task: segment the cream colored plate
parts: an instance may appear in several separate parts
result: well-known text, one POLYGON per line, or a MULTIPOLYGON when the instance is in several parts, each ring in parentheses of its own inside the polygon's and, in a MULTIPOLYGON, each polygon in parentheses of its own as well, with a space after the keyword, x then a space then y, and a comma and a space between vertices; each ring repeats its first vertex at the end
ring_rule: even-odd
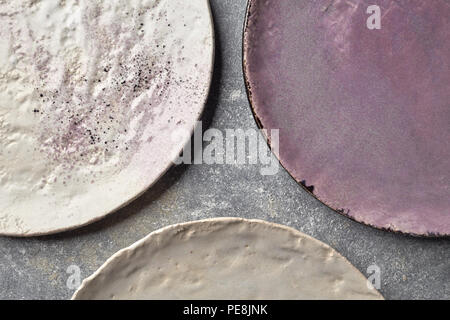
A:
POLYGON ((112 256, 96 273, 84 281, 81 287, 75 294, 73 299, 383 299, 375 289, 367 287, 367 281, 362 274, 337 252, 323 243, 293 229, 263 221, 232 218, 222 218, 187 223, 170 226, 152 233, 144 239, 112 256))
POLYGON ((0 235, 27 236, 54 233, 88 224, 123 206, 146 190, 166 171, 187 141, 187 135, 180 139, 174 132, 190 132, 203 109, 210 83, 213 64, 213 27, 208 0, 116 0, 69 0, 65 1, 43 0, 31 1, 0 1, 0 235))

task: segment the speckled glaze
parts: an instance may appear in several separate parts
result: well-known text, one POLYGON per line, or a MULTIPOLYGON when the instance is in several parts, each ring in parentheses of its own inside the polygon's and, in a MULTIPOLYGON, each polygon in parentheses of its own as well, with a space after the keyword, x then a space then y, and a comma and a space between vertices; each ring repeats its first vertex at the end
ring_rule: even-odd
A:
POLYGON ((344 258, 330 247, 293 229, 259 220, 247 220, 235 218, 220 218, 173 225, 154 232, 142 240, 112 256, 96 273, 84 281, 79 290, 74 294, 73 299, 78 300, 113 299, 121 300, 128 299, 384 299, 376 290, 367 286, 367 282, 363 275, 344 258))
POLYGON ((296 180, 304 185, 326 204, 343 214, 360 222, 379 228, 422 236, 450 236, 450 5, 448 1, 408 0, 401 1, 329 0, 312 1, 300 0, 274 1, 255 1, 250 1, 244 39, 244 65, 249 95, 256 119, 263 128, 280 128, 280 161, 296 180), (369 5, 380 5, 382 13, 382 30, 369 30, 365 24, 369 16, 366 12, 369 5))
POLYGON ((0 234, 16 236, 42 235, 75 228, 97 220, 133 200, 150 186, 169 168, 189 137, 174 139, 174 132, 190 132, 203 109, 209 89, 212 71, 214 50, 213 27, 208 0, 185 1, 181 0, 57 1, 48 0, 28 1, 0 1, 0 234))

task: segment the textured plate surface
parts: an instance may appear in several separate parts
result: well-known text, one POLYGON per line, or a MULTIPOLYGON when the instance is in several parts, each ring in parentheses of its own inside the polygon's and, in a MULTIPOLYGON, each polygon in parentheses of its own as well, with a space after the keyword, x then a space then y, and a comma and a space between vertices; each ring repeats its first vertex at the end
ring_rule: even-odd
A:
POLYGON ((213 63, 213 28, 208 0, 185 1, 181 0, 56 1, 50 0, 26 1, 0 1, 0 234, 22 236, 46 234, 73 228, 97 220, 135 198, 150 186, 165 172, 188 139, 174 139, 173 133, 190 131, 201 113, 208 93, 213 63))
POLYGON ((144 239, 114 255, 92 276, 84 281, 81 287, 74 295, 73 299, 383 299, 375 289, 368 289, 365 277, 336 251, 321 242, 290 228, 258 220, 248 220, 233 218, 221 218, 174 225, 152 233, 144 239))
POLYGON ((244 40, 244 66, 249 94, 255 115, 262 128, 280 128, 280 161, 297 181, 303 184, 327 205, 356 220, 376 227, 418 235, 441 236, 450 234, 450 5, 445 0, 428 1, 420 0, 405 1, 325 0, 316 1, 296 0, 280 1, 250 1, 244 40), (370 15, 365 12, 370 5, 380 5, 382 18, 380 30, 368 30, 366 22, 370 15))

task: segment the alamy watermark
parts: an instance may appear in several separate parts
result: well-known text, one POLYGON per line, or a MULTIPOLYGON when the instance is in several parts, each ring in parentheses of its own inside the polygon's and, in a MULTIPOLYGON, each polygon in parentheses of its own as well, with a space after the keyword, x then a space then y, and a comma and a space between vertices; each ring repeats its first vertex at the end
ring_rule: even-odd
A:
POLYGON ((81 270, 79 266, 75 265, 71 265, 67 268, 66 273, 70 275, 69 276, 66 281, 66 285, 69 290, 77 290, 81 285, 81 270))
POLYGON ((367 269, 367 273, 369 276, 367 282, 367 287, 370 289, 376 288, 374 289, 380 290, 381 288, 381 269, 378 265, 374 264, 370 265, 367 269))
POLYGON ((367 28, 370 30, 380 30, 381 28, 381 8, 377 5, 372 5, 367 8, 366 13, 371 15, 368 17, 367 22, 367 28))
POLYGON ((279 162, 277 158, 279 154, 279 129, 266 130, 264 129, 259 130, 251 128, 247 129, 228 129, 222 130, 211 128, 203 132, 202 122, 198 121, 193 131, 179 129, 181 130, 174 131, 171 137, 173 142, 184 141, 191 137, 190 143, 185 144, 182 155, 177 154, 173 156, 175 164, 205 164, 210 165, 214 164, 225 165, 261 165, 260 173, 265 176, 277 174, 279 169, 279 162), (268 147, 267 140, 270 141, 271 148, 268 147))

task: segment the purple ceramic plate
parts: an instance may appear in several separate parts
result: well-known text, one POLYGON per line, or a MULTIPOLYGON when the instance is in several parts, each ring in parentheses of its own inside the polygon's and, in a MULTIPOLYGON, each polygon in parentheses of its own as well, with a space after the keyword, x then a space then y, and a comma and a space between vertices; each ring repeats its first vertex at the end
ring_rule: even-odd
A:
POLYGON ((342 214, 363 223, 379 228, 422 236, 450 236, 450 1, 442 0, 370 0, 321 0, 317 1, 301 0, 250 0, 244 38, 244 66, 249 96, 257 121, 265 129, 280 129, 280 161, 296 180, 306 186, 319 199, 342 214), (373 12, 367 13, 369 5, 379 5, 382 29, 369 29, 367 23, 373 12))

